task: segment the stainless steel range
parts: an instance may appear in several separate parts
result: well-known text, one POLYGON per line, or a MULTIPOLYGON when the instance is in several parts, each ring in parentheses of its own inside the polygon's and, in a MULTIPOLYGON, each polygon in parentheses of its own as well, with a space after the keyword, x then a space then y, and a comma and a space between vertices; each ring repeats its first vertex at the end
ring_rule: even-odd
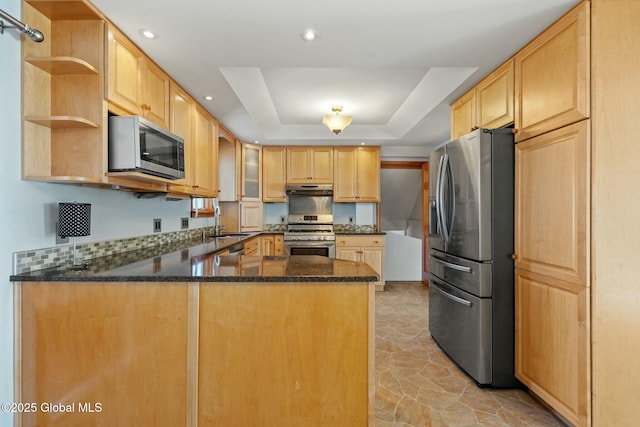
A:
POLYGON ((332 210, 333 194, 331 185, 303 185, 287 185, 287 192, 289 199, 288 229, 284 234, 285 255, 320 255, 335 258, 335 234, 333 228, 333 219, 332 210))

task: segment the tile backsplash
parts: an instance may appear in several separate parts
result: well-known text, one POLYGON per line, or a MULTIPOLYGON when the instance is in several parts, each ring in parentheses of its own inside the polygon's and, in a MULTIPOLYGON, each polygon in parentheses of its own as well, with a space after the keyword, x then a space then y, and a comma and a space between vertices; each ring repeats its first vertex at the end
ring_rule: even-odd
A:
MULTIPOLYGON (((82 243, 76 245, 78 261, 85 261, 105 256, 136 250, 148 248, 160 245, 182 241, 202 239, 203 232, 212 233, 214 227, 206 227, 181 231, 119 239, 82 243)), ((69 245, 15 252, 13 259, 13 268, 14 274, 19 274, 47 268, 56 267, 67 264, 71 264, 73 257, 73 244, 69 245)))

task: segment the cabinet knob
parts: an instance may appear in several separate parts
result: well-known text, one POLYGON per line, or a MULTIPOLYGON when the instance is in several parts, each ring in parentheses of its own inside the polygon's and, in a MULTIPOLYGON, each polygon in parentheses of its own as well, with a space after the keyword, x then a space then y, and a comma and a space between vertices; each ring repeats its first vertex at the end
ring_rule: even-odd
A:
POLYGON ((518 255, 516 254, 512 254, 511 257, 513 260, 517 260, 518 259, 518 255))

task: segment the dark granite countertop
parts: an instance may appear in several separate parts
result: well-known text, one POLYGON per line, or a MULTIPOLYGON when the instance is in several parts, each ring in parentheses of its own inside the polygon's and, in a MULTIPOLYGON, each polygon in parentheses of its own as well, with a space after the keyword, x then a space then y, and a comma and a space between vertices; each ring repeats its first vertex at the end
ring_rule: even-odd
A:
POLYGON ((32 281, 43 281, 150 282, 341 282, 379 282, 379 277, 373 269, 365 263, 360 263, 317 256, 220 256, 216 255, 235 243, 253 238, 261 233, 256 233, 246 237, 235 237, 211 239, 205 243, 199 242, 182 242, 108 256, 91 260, 87 269, 78 271, 63 267, 46 269, 9 276, 12 282, 32 281))

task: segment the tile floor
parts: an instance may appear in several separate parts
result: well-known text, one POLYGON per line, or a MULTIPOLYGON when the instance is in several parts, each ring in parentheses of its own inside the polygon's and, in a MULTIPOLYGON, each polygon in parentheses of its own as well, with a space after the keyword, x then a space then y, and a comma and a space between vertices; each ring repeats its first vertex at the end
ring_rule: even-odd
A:
POLYGON ((565 426, 560 421, 523 390, 514 389, 504 390, 480 388, 444 354, 430 336, 428 329, 428 289, 419 282, 387 282, 385 291, 376 293, 376 427, 401 427, 454 426, 468 427, 521 426, 565 426))

